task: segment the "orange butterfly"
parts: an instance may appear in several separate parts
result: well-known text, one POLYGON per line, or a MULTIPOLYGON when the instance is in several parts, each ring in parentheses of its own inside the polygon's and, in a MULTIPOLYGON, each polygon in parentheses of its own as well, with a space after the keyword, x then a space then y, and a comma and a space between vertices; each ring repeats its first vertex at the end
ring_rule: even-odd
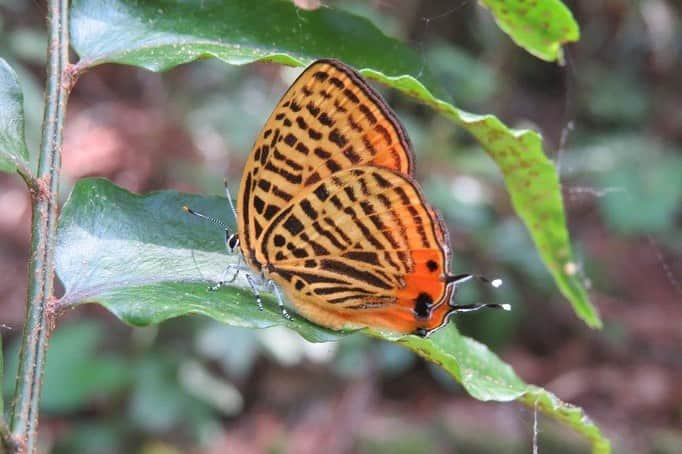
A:
MULTIPOLYGON (((238 246, 249 267, 263 276, 277 295, 286 316, 277 287, 282 289, 298 313, 317 324, 334 329, 370 327, 404 333, 426 335, 445 324, 453 313, 485 307, 508 307, 497 304, 454 306, 451 301, 456 285, 475 276, 449 274, 448 232, 438 213, 429 205, 413 177, 413 156, 408 136, 397 118, 380 96, 352 69, 337 60, 324 59, 314 62, 299 77, 285 94, 269 118, 254 145, 245 167, 238 196, 237 234, 231 236, 226 230, 226 243, 231 250, 238 246)), ((261 308, 256 282, 246 275, 261 308)), ((190 213, 205 217, 187 208, 190 213)))

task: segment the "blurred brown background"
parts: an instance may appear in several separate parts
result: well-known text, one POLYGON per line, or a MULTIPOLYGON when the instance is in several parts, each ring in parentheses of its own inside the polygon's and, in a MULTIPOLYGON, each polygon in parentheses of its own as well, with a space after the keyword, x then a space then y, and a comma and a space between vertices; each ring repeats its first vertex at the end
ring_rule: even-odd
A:
MULTIPOLYGON (((511 127, 533 127, 543 133, 546 152, 559 167, 572 239, 590 294, 606 325, 602 331, 592 331, 579 321, 555 287, 509 203, 499 172, 470 136, 427 109, 395 93, 383 91, 409 130, 417 155, 417 173, 431 201, 443 211, 451 230, 455 272, 473 271, 504 278, 506 285, 493 294, 473 284, 460 294, 463 304, 482 300, 513 303, 511 314, 476 313, 458 318, 459 329, 491 346, 528 382, 544 386, 564 400, 582 406, 613 441, 615 453, 682 453, 682 134, 682 14, 679 2, 659 0, 628 2, 609 0, 567 2, 581 26, 582 40, 568 48, 565 67, 539 61, 514 45, 475 1, 378 0, 322 3, 366 15, 387 33, 410 43, 450 91, 458 106, 474 112, 495 114, 511 127)), ((329 452, 474 452, 530 452, 534 414, 520 405, 476 402, 446 375, 398 347, 355 335, 337 344, 311 345, 285 329, 250 331, 223 326, 206 319, 184 318, 146 329, 131 329, 95 305, 67 314, 54 335, 48 365, 41 426, 45 451, 68 452, 314 452, 324 444, 329 452)), ((238 68, 203 60, 160 75, 113 64, 97 68, 80 79, 71 98, 65 132, 62 193, 64 199, 76 179, 97 174, 137 192, 171 188, 196 193, 220 193, 225 174, 235 192, 243 163, 256 134, 283 92, 301 70, 261 64, 238 68)), ((7 397, 13 384, 12 369, 23 318, 30 215, 28 195, 18 177, 0 174, 0 325, 8 371, 3 390, 7 397)), ((0 4, 0 53, 18 72, 24 91, 29 145, 35 149, 39 135, 45 43, 43 3, 6 0, 0 4)), ((587 445, 566 429, 540 417, 539 452, 568 453, 587 452, 587 445)))

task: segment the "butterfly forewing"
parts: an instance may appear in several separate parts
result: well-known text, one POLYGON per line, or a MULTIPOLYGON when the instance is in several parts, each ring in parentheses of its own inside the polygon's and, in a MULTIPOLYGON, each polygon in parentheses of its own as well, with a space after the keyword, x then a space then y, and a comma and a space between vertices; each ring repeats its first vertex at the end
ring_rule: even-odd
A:
POLYGON ((262 235, 276 215, 289 204, 299 192, 340 170, 369 164, 389 168, 410 176, 413 170, 411 149, 405 131, 378 94, 351 69, 336 60, 319 60, 307 68, 285 94, 271 115, 255 143, 245 167, 238 198, 240 246, 249 265, 259 268, 263 264, 255 259, 254 253, 262 235))
POLYGON ((297 195, 273 220, 262 236, 258 258, 269 264, 268 275, 290 295, 297 310, 311 320, 332 328, 372 326, 407 332, 438 327, 443 320, 442 310, 447 310, 449 290, 444 281, 448 253, 441 225, 411 179, 392 170, 373 166, 363 166, 340 171, 313 185, 297 195))

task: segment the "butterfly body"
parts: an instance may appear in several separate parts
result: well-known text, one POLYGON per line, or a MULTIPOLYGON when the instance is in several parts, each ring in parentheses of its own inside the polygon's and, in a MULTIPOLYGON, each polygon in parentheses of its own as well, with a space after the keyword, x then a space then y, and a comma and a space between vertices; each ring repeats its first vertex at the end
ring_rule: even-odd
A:
POLYGON ((268 120, 256 142, 246 164, 237 200, 239 247, 248 265, 278 285, 301 315, 321 325, 334 329, 370 327, 405 333, 427 334, 447 322, 454 286, 449 278, 449 251, 447 230, 435 210, 428 204, 413 177, 413 158, 410 144, 403 127, 382 99, 354 70, 335 60, 319 60, 308 67, 286 93, 268 120))

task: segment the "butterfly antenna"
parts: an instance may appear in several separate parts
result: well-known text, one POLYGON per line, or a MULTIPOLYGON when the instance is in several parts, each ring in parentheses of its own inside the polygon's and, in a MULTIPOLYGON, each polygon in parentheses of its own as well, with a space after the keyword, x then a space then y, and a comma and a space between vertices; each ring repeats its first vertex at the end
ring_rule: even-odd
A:
POLYGON ((202 214, 193 210, 187 206, 183 206, 183 210, 190 214, 209 221, 222 227, 226 232, 230 230, 229 229, 227 225, 220 220, 213 217, 202 214))
POLYGON ((224 178, 224 185, 226 196, 227 199, 231 210, 234 216, 235 221, 238 219, 237 214, 237 212, 234 206, 233 202, 229 189, 228 185, 227 178, 224 178))

